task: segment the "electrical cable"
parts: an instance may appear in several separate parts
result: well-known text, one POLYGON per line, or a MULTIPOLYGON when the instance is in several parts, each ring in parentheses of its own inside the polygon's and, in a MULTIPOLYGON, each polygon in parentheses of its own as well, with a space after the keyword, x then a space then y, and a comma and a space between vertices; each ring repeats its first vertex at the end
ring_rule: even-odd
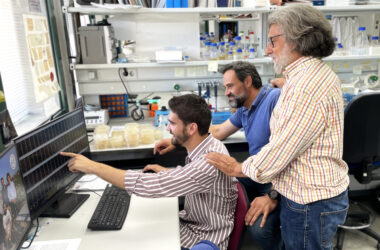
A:
POLYGON ((129 92, 125 82, 124 81, 121 75, 121 70, 124 70, 124 68, 119 68, 118 70, 118 74, 123 86, 125 90, 129 97, 129 92))
POLYGON ((29 246, 24 247, 20 247, 20 249, 28 249, 30 247, 34 240, 36 236, 39 226, 39 221, 37 216, 37 224, 36 229, 28 245, 29 246))

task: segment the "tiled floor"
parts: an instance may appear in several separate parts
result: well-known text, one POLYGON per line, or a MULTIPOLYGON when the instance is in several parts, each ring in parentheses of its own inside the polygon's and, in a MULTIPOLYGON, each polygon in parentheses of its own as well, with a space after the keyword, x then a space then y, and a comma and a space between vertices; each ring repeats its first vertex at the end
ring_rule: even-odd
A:
MULTIPOLYGON (((376 240, 366 235, 359 231, 355 230, 346 230, 344 243, 343 250, 377 250, 376 246, 377 244, 376 240)), ((369 203, 365 205, 372 210, 376 215, 376 219, 371 229, 380 234, 380 205, 376 208, 369 203)), ((261 248, 254 244, 248 235, 246 235, 244 243, 242 250, 260 250, 261 248)))

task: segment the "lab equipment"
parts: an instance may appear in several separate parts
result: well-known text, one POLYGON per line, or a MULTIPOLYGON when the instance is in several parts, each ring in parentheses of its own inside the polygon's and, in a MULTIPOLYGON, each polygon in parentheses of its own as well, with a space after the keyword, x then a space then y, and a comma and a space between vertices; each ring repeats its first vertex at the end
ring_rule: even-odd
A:
POLYGON ((116 40, 114 37, 114 30, 112 26, 108 25, 99 25, 95 26, 83 26, 78 28, 78 32, 80 40, 81 51, 82 59, 83 63, 88 64, 111 63, 115 62, 117 55, 116 44, 116 40))

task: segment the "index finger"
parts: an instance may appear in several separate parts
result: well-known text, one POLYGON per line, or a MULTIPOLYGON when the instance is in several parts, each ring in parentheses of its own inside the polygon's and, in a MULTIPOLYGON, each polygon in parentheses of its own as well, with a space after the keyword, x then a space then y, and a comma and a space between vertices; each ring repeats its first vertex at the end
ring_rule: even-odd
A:
POLYGON ((218 159, 219 158, 221 154, 219 153, 213 152, 211 152, 205 155, 206 159, 214 161, 218 159))
POLYGON ((71 157, 75 157, 79 154, 77 154, 70 152, 61 152, 60 154, 64 156, 71 157))

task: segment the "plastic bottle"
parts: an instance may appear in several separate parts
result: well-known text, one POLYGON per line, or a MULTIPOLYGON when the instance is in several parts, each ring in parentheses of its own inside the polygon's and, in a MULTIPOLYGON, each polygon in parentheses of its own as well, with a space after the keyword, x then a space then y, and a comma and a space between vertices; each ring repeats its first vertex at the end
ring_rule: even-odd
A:
POLYGON ((233 60, 236 61, 241 60, 242 58, 242 50, 243 49, 239 48, 235 51, 237 52, 233 55, 233 60))
POLYGON ((253 44, 254 42, 254 33, 255 32, 251 31, 249 33, 249 44, 253 44))
POLYGON ((236 46, 235 42, 230 42, 229 45, 228 52, 231 52, 232 58, 229 60, 233 60, 233 55, 235 54, 236 50, 236 46))
POLYGON ((248 59, 249 55, 249 46, 250 48, 249 40, 249 36, 246 36, 243 43, 243 57, 244 59, 248 59))
POLYGON ((227 60, 233 60, 233 52, 232 51, 228 51, 227 56, 227 60))
POLYGON ((255 49, 254 48, 250 48, 249 50, 249 54, 248 59, 254 59, 255 57, 255 49))
POLYGON ((372 55, 379 55, 380 53, 380 48, 379 37, 377 36, 372 36, 372 40, 369 48, 369 54, 372 55))
POLYGON ((226 55, 227 57, 225 47, 225 42, 219 42, 218 53, 218 59, 221 60, 226 60, 226 55))
POLYGON ((334 54, 336 56, 342 56, 344 55, 344 51, 343 46, 341 43, 338 43, 335 49, 334 54))
POLYGON ((203 56, 205 49, 205 38, 201 36, 200 39, 200 58, 202 59, 204 58, 204 54, 203 56))
POLYGON ((216 41, 215 42, 215 37, 214 32, 211 32, 210 35, 210 41, 211 43, 215 43, 216 41))
POLYGON ((206 42, 205 45, 205 47, 203 55, 203 60, 208 61, 210 58, 210 42, 206 42))
POLYGON ((210 49, 210 60, 217 60, 218 58, 218 52, 217 45, 216 43, 212 43, 210 49))
POLYGON ((239 36, 237 36, 234 38, 235 42, 235 48, 237 49, 238 48, 242 48, 241 43, 241 37, 239 36))
POLYGON ((356 39, 355 46, 356 55, 364 55, 368 54, 368 37, 366 33, 366 27, 359 27, 358 32, 359 30, 358 35, 356 39))
POLYGON ((243 40, 245 36, 245 35, 244 31, 240 31, 239 34, 239 35, 241 38, 241 40, 243 40))

